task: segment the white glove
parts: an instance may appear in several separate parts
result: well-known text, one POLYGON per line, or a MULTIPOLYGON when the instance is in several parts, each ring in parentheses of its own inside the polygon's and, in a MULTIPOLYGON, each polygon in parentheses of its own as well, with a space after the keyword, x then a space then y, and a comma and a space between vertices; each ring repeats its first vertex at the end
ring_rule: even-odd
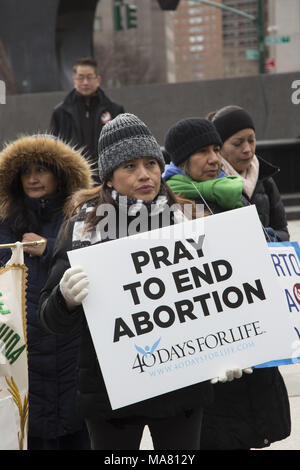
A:
POLYGON ((254 371, 253 370, 252 368, 239 369, 241 368, 232 368, 234 369, 230 369, 226 370, 224 375, 211 379, 210 383, 214 384, 218 382, 224 383, 227 382, 231 382, 233 379, 242 377, 242 373, 250 374, 254 371))
POLYGON ((70 268, 66 270, 60 282, 60 290, 65 300, 67 305, 70 310, 74 309, 76 306, 80 305, 88 293, 88 286, 89 282, 88 277, 86 273, 81 266, 76 266, 70 268))

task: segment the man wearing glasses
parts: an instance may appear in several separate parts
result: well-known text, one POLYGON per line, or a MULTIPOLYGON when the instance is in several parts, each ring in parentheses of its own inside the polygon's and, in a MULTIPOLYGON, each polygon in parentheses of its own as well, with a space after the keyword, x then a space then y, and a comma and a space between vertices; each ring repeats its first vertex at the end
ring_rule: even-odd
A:
MULTIPOLYGON (((50 126, 50 130, 52 134, 59 137, 63 140, 78 148, 84 148, 87 159, 93 163, 96 169, 98 160, 97 151, 98 141, 101 130, 104 125, 119 114, 125 112, 123 106, 113 102, 108 98, 100 87, 101 77, 97 71, 97 63, 92 57, 78 59, 73 66, 73 79, 74 88, 66 97, 63 102, 57 105, 52 114, 50 126)), ((95 181, 99 183, 96 174, 95 181)))

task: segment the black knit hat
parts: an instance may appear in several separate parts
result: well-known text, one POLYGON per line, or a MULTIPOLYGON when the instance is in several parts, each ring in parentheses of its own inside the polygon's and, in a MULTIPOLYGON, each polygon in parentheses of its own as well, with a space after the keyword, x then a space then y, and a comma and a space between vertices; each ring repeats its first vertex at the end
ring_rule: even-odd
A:
POLYGON ((173 163, 177 165, 181 164, 199 149, 208 145, 217 145, 222 146, 222 141, 213 123, 203 118, 193 117, 181 120, 172 126, 168 131, 165 138, 165 149, 173 163))
POLYGON ((107 123, 102 129, 98 144, 98 153, 99 157, 98 164, 98 168, 100 179, 103 183, 107 179, 118 166, 125 162, 143 157, 150 157, 155 158, 158 162, 163 172, 165 163, 161 149, 158 143, 145 123, 136 116, 129 113, 123 113, 107 123))
POLYGON ((236 133, 244 129, 252 129, 255 131, 254 123, 249 113, 241 107, 232 105, 233 106, 227 106, 217 111, 213 117, 212 121, 216 127, 222 139, 223 143, 229 138, 236 133))

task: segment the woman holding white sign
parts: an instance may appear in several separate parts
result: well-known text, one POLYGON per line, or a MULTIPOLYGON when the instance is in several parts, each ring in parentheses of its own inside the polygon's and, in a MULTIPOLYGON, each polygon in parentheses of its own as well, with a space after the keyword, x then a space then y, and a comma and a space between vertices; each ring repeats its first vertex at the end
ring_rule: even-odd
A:
MULTIPOLYGON (((289 435, 291 427, 288 396, 285 385, 278 368, 248 370, 235 369, 226 371, 224 377, 214 379, 215 400, 211 406, 205 408, 204 412, 200 447, 204 450, 226 450, 260 448, 264 447, 275 441, 283 439, 289 435)), ((166 173, 167 182, 174 191, 199 202, 203 201, 209 209, 208 214, 241 207, 243 202, 248 205, 247 193, 242 195, 244 188, 244 181, 240 175, 240 171, 229 172, 230 180, 222 170, 222 151, 227 148, 227 141, 222 145, 221 138, 225 138, 225 127, 229 134, 233 133, 233 140, 230 144, 231 148, 239 143, 242 150, 235 149, 235 155, 239 152, 243 155, 232 160, 245 159, 249 165, 254 156, 254 145, 255 139, 253 122, 246 112, 234 109, 235 119, 225 125, 215 127, 213 123, 201 118, 192 118, 181 120, 169 129, 165 139, 165 148, 177 170, 177 177, 173 166, 173 175, 166 173), (213 138, 213 130, 219 137, 213 138), (242 144, 240 133, 242 128, 242 144)), ((274 189, 275 182, 267 181, 258 185, 262 186, 273 188, 270 194, 261 195, 262 203, 264 199, 270 197, 271 201, 277 201, 276 207, 271 206, 270 213, 265 213, 262 222, 268 225, 273 221, 276 235, 282 238, 287 237, 285 218, 280 216, 282 212, 278 190, 274 189)), ((254 188, 254 180, 252 176, 248 186, 254 188)), ((228 170, 229 164, 224 167, 228 170)))
MULTIPOLYGON (((200 439, 202 408, 212 401, 212 384, 205 382, 178 390, 131 405, 116 410, 112 410, 81 303, 88 293, 88 279, 81 267, 70 267, 66 251, 127 236, 134 233, 146 231, 152 228, 175 224, 183 220, 183 215, 176 202, 176 198, 163 182, 161 175, 164 168, 164 161, 160 147, 146 125, 137 117, 128 113, 120 115, 105 125, 101 133, 99 141, 99 174, 103 185, 90 191, 79 193, 76 197, 76 203, 79 210, 67 223, 65 228, 59 235, 48 281, 41 296, 40 307, 40 318, 45 327, 50 331, 56 333, 66 333, 77 325, 83 324, 79 369, 79 407, 88 425, 93 449, 138 449, 145 424, 149 426, 155 449, 199 449, 200 439)), ((99 282, 101 282, 101 272, 105 277, 105 269, 99 260, 99 282)), ((99 313, 105 315, 100 306, 99 313)), ((110 295, 114 295, 113 285, 110 295)))

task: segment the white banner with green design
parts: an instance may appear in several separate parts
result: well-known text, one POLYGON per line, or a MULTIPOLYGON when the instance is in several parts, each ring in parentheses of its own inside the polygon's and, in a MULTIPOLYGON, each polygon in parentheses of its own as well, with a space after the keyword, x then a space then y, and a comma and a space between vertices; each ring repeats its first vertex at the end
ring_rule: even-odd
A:
POLYGON ((25 298, 27 269, 23 262, 23 249, 22 244, 17 243, 11 258, 5 267, 0 268, 0 450, 27 450, 28 392, 28 371, 26 337, 26 303, 25 298))

